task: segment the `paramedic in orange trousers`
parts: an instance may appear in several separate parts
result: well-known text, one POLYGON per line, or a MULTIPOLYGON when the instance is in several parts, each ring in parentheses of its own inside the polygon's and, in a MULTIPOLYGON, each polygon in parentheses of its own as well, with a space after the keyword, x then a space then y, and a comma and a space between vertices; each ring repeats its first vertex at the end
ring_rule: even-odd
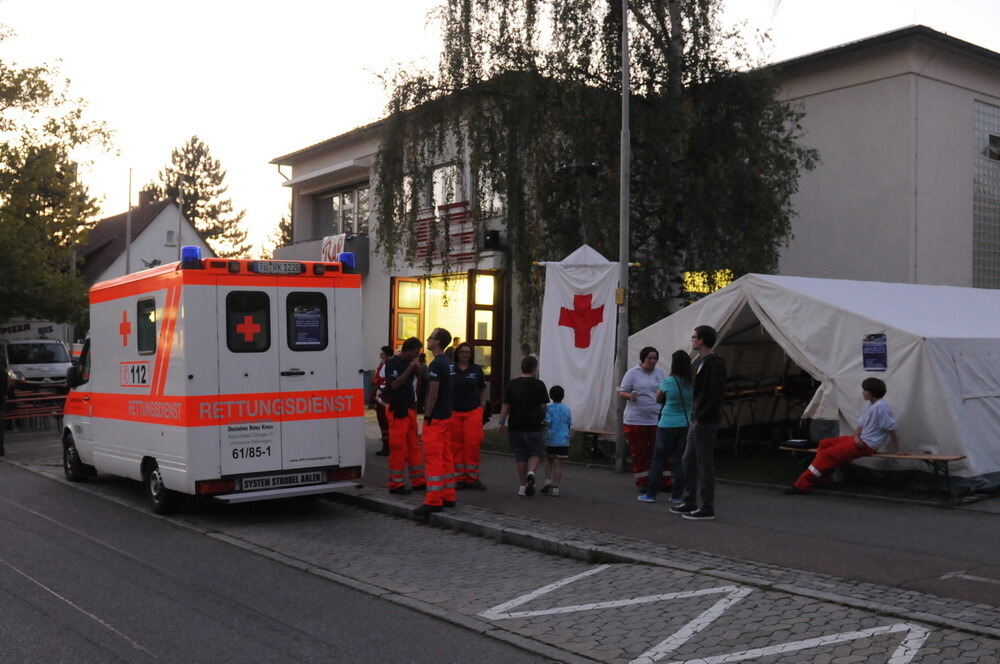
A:
POLYGON ((400 351, 386 361, 385 371, 388 402, 386 413, 389 424, 389 469, 388 482, 389 492, 395 494, 406 494, 405 471, 409 465, 410 483, 414 490, 425 489, 424 462, 417 431, 417 420, 415 406, 414 377, 423 370, 417 359, 423 344, 417 338, 411 337, 404 341, 400 351))
POLYGON ((455 505, 454 470, 451 437, 451 422, 455 368, 444 352, 451 342, 451 334, 443 328, 435 328, 427 340, 427 348, 435 356, 426 371, 427 392, 424 412, 423 443, 426 466, 427 489, 424 504, 414 510, 414 516, 426 519, 430 514, 455 505))
POLYGON ((480 482, 480 452, 484 434, 484 423, 488 418, 485 414, 485 403, 487 398, 485 377, 481 367, 473 362, 473 347, 467 342, 453 346, 454 351, 452 359, 455 369, 455 377, 453 391, 453 412, 451 420, 451 429, 455 474, 456 489, 484 490, 485 486, 480 482))

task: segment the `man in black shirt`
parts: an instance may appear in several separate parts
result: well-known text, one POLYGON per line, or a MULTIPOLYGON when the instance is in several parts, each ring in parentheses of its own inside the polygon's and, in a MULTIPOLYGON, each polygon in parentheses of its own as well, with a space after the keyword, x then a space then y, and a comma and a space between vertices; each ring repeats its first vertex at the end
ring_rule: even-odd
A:
POLYGON ((543 423, 549 401, 548 392, 543 382, 538 379, 538 359, 529 354, 521 360, 522 375, 518 378, 511 380, 504 391, 503 402, 499 420, 499 430, 502 436, 506 431, 509 416, 509 438, 515 457, 516 468, 520 483, 518 494, 522 496, 530 496, 534 494, 535 477, 534 472, 542 457, 544 445, 543 423))
POLYGON ((435 328, 427 340, 427 348, 434 356, 426 371, 427 391, 424 413, 423 442, 427 476, 427 488, 424 504, 414 510, 414 515, 427 519, 431 513, 441 511, 443 507, 455 507, 454 469, 450 431, 453 401, 454 367, 444 352, 451 342, 451 334, 443 328, 435 328))
POLYGON ((685 480, 684 505, 669 508, 671 512, 678 513, 686 520, 715 520, 714 505, 714 446, 720 423, 721 408, 725 393, 726 371, 725 361, 713 351, 717 338, 717 332, 711 326, 703 325, 695 328, 692 338, 692 347, 699 355, 696 366, 691 422, 682 461, 685 480))
POLYGON ((389 425, 389 466, 388 485, 390 493, 399 494, 408 493, 404 483, 406 467, 409 466, 410 483, 415 491, 425 489, 424 462, 418 436, 415 404, 414 377, 422 370, 417 358, 422 346, 418 338, 412 337, 405 340, 399 352, 385 362, 386 394, 388 398, 386 413, 389 425))

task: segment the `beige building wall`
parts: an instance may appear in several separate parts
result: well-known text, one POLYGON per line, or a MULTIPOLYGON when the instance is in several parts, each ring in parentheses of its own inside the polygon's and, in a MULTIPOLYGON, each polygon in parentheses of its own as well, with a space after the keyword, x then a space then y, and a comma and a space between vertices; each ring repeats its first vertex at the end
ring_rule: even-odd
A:
POLYGON ((815 170, 803 174, 793 204, 797 214, 792 223, 793 237, 780 256, 779 273, 784 275, 972 286, 972 225, 974 144, 973 117, 976 100, 1000 105, 1000 68, 994 62, 920 39, 902 39, 778 68, 783 100, 795 103, 805 112, 803 144, 818 149, 821 161, 815 170))

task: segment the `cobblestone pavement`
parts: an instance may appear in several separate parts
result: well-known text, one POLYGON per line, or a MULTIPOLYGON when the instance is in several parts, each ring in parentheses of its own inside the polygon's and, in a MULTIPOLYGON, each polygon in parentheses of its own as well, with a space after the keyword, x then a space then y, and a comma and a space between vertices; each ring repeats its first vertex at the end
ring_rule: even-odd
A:
MULTIPOLYGON (((512 642, 561 661, 726 663, 742 661, 811 662, 971 663, 1000 661, 1000 623, 992 608, 759 565, 693 552, 657 547, 580 528, 554 527, 531 519, 501 515, 465 506, 432 518, 430 527, 401 517, 414 505, 377 489, 365 489, 336 501, 314 500, 217 507, 205 504, 171 521, 283 561, 324 578, 351 584, 385 599, 410 606, 486 634, 512 642)), ((84 484, 80 488, 144 510, 135 484, 113 480, 84 484)), ((60 482, 58 459, 29 465, 60 482)))

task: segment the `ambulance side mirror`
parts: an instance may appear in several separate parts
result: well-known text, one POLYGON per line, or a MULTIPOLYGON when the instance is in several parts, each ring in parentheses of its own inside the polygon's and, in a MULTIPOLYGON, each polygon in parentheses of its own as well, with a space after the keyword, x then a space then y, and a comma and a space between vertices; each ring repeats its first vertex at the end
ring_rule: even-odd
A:
POLYGON ((68 369, 67 374, 67 384, 70 388, 74 388, 83 383, 80 379, 80 370, 78 366, 74 365, 68 369))

